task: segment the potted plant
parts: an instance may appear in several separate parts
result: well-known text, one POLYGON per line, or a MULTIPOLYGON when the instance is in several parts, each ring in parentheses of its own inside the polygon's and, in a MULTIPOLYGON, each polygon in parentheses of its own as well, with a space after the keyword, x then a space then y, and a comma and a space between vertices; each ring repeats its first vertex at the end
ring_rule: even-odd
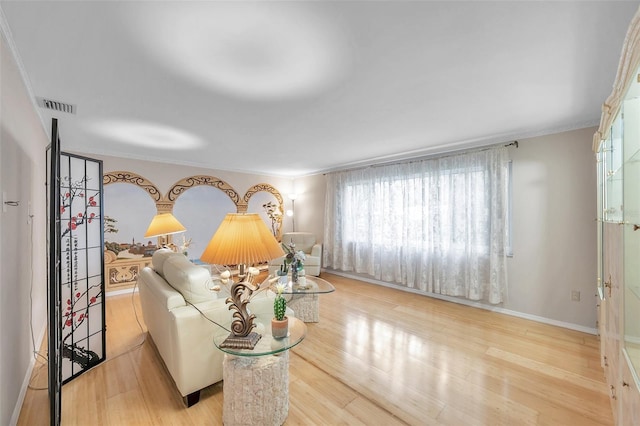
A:
POLYGON ((291 280, 294 284, 298 284, 298 278, 299 272, 304 269, 304 260, 307 258, 303 251, 296 251, 294 242, 289 244, 290 245, 281 244, 285 252, 285 256, 284 263, 285 267, 289 265, 291 272, 291 280))
POLYGON ((286 285, 288 281, 288 267, 286 263, 285 263, 281 265, 280 269, 276 271, 276 275, 278 276, 278 283, 280 283, 286 285))
POLYGON ((286 300, 283 295, 284 285, 279 282, 276 286, 276 296, 274 300, 274 317, 271 322, 272 334, 275 339, 287 337, 288 332, 288 318, 286 315, 286 300))

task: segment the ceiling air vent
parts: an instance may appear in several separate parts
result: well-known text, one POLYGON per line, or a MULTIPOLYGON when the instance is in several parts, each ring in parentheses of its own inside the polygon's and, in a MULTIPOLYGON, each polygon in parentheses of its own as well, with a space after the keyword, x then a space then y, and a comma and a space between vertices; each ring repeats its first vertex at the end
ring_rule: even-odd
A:
POLYGON ((40 107, 51 110, 61 112, 72 114, 76 114, 76 105, 66 103, 45 98, 37 97, 37 102, 40 107))

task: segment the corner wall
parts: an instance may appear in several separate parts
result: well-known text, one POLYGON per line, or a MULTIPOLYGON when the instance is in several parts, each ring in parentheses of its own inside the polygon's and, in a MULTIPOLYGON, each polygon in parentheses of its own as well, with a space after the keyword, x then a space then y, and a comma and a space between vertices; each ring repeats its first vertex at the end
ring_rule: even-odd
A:
POLYGON ((326 183, 324 175, 312 175, 295 179, 295 187, 298 197, 295 202, 296 230, 308 232, 315 234, 317 241, 322 243, 324 238, 324 224, 326 183))
POLYGON ((520 141, 520 148, 510 151, 513 162, 513 240, 514 256, 508 262, 509 294, 505 308, 518 312, 591 328, 595 331, 596 323, 597 242, 596 225, 596 169, 595 156, 592 150, 592 139, 596 128, 588 128, 520 141), (580 302, 571 302, 571 290, 580 291, 580 302))
POLYGON ((38 346, 45 331, 47 306, 46 285, 46 177, 45 150, 49 142, 5 37, 4 32, 0 30, 0 192, 6 192, 8 200, 19 201, 18 207, 7 207, 6 213, 0 209, 0 338, 3 346, 0 357, 0 425, 16 424, 25 393, 28 379, 34 362, 31 324, 33 324, 33 338, 38 346), (28 216, 30 203, 33 220, 28 216))

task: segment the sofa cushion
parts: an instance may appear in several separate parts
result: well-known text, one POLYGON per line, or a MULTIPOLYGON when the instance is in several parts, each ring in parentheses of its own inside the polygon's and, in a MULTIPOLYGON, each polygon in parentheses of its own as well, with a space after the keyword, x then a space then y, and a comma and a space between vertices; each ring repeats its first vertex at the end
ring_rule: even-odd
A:
POLYGON ((179 254, 167 248, 163 248, 155 251, 152 256, 152 262, 153 268, 160 276, 164 278, 164 273, 163 269, 165 261, 169 258, 173 256, 179 254))
POLYGON ((213 286, 208 269, 192 264, 182 253, 175 256, 169 256, 164 262, 162 267, 165 280, 183 296, 186 301, 194 304, 217 299, 217 294, 209 289, 213 286))

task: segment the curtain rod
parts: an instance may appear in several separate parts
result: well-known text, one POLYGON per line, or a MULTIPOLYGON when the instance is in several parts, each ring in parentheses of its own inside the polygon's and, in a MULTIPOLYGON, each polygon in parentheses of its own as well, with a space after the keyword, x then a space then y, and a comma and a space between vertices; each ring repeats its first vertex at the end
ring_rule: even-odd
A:
MULTIPOLYGON (((415 162, 437 158, 445 158, 466 153, 476 152, 480 152, 495 148, 501 144, 492 145, 481 147, 474 149, 467 149, 452 151, 442 155, 435 154, 416 157, 417 158, 385 162, 382 163, 365 165, 358 167, 339 169, 334 170, 323 173, 323 175, 336 172, 350 171, 369 168, 398 164, 409 164, 415 162)), ((518 149, 520 143, 515 139, 514 141, 503 145, 505 147, 509 147, 513 146, 518 149)))

